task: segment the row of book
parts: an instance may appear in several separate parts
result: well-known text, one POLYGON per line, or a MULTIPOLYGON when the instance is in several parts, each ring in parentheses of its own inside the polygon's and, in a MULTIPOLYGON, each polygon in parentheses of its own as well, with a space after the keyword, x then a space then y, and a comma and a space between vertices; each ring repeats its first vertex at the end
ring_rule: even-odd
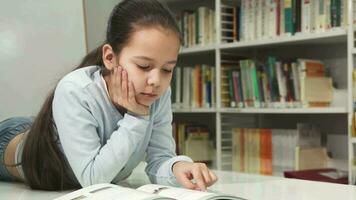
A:
POLYGON ((210 137, 211 137, 209 129, 206 126, 194 124, 173 122, 172 126, 173 130, 173 136, 175 140, 176 144, 176 151, 177 155, 186 155, 193 159, 194 161, 199 162, 204 162, 209 163, 212 159, 214 155, 213 147, 213 143, 210 137))
POLYGON ((301 124, 297 124, 297 129, 287 129, 243 128, 232 128, 232 167, 234 171, 249 173, 263 174, 270 175, 281 172, 296 169, 296 148, 301 147, 321 147, 321 132, 317 125, 299 123, 301 124))
POLYGON ((346 27, 348 23, 348 11, 347 0, 241 0, 238 5, 234 5, 222 4, 221 9, 222 31, 222 42, 245 41, 249 41, 259 39, 271 38, 283 35, 292 35, 299 33, 322 32, 337 27, 346 27))
POLYGON ((332 78, 326 76, 326 71, 325 66, 322 61, 318 60, 302 59, 297 59, 293 61, 278 61, 275 57, 269 56, 266 62, 262 63, 249 59, 236 60, 228 62, 225 60, 221 67, 221 96, 222 106, 227 107, 246 107, 259 108, 263 107, 268 108, 284 108, 307 107, 325 107, 330 106, 333 96, 332 78))
POLYGON ((190 47, 198 45, 202 46, 211 44, 215 43, 216 31, 215 33, 216 28, 215 21, 215 12, 213 9, 203 6, 202 6, 195 10, 184 10, 176 16, 177 22, 181 31, 183 39, 183 47, 190 47))
POLYGON ((171 83, 172 93, 172 108, 209 108, 215 106, 215 67, 204 64, 198 64, 193 67, 186 66, 184 67, 175 67, 173 78, 171 83))

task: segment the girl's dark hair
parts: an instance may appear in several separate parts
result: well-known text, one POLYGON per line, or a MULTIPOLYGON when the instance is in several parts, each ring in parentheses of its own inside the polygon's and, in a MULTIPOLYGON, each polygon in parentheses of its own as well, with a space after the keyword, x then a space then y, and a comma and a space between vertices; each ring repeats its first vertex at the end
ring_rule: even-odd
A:
MULTIPOLYGON (((67 161, 65 156, 59 147, 58 135, 52 113, 52 104, 55 90, 52 90, 45 101, 36 117, 32 126, 26 137, 22 157, 22 166, 26 182, 32 189, 55 190, 62 190, 79 188, 81 187, 76 178, 71 175, 71 169, 67 161)), ((124 47, 129 41, 133 33, 138 29, 150 27, 159 27, 175 32, 181 42, 180 33, 174 18, 168 9, 156 0, 125 0, 114 7, 107 24, 106 40, 103 44, 108 44, 112 47, 115 54, 118 55, 124 47)), ((99 66, 105 69, 102 57, 102 45, 85 56, 77 68, 74 70, 88 66, 95 65, 99 66)))

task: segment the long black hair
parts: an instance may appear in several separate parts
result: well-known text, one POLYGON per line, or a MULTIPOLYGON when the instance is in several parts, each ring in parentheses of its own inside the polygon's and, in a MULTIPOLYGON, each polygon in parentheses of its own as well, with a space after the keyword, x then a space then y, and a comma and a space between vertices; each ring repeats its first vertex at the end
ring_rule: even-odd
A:
MULTIPOLYGON (((36 117, 32 126, 26 137, 22 157, 22 166, 26 182, 32 189, 55 190, 62 190, 79 188, 81 187, 75 177, 72 177, 71 169, 67 161, 65 156, 58 146, 58 135, 52 113, 52 106, 55 88, 49 94, 36 117)), ((159 27, 173 31, 181 41, 179 29, 171 12, 164 6, 156 0, 125 0, 115 6, 111 13, 107 26, 106 37, 104 44, 108 44, 112 47, 115 54, 118 55, 126 44, 127 45, 133 33, 140 28, 155 27, 159 27)), ((99 47, 92 51, 83 58, 81 62, 74 70, 88 66, 95 65, 105 68, 102 57, 102 44, 99 47)))

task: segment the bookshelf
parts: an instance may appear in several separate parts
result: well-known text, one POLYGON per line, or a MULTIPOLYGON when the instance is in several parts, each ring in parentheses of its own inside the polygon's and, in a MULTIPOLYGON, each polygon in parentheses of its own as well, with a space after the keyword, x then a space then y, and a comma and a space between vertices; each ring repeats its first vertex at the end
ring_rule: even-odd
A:
MULTIPOLYGON (((197 64, 207 64, 213 66, 215 71, 214 80, 215 87, 214 94, 216 102, 212 107, 173 107, 174 120, 190 121, 207 124, 213 133, 215 140, 216 153, 212 167, 221 170, 232 170, 233 157, 232 144, 232 128, 236 127, 247 128, 295 129, 297 123, 315 123, 319 125, 321 130, 323 146, 327 146, 341 169, 348 170, 350 184, 355 183, 356 177, 355 157, 356 153, 356 139, 352 135, 351 131, 353 111, 353 98, 352 89, 353 85, 352 74, 356 57, 355 39, 354 37, 355 29, 352 23, 345 24, 325 30, 320 30, 312 32, 300 32, 293 34, 284 34, 265 37, 250 40, 225 42, 222 41, 222 16, 221 9, 222 5, 240 5, 240 0, 162 0, 176 15, 185 10, 194 10, 202 6, 214 10, 215 29, 214 42, 204 45, 200 44, 182 48, 179 57, 177 66, 188 67, 193 67, 197 64), (333 79, 334 93, 332 102, 329 107, 315 107, 311 108, 299 107, 288 108, 242 107, 234 107, 224 106, 222 102, 222 88, 223 58, 225 54, 241 56, 257 60, 265 60, 270 55, 285 59, 301 58, 322 60, 328 68, 328 73, 333 79)), ((353 22, 353 0, 344 0, 349 6, 343 10, 348 12, 348 21, 353 22)), ((274 175, 282 175, 282 171, 275 170, 274 175)))

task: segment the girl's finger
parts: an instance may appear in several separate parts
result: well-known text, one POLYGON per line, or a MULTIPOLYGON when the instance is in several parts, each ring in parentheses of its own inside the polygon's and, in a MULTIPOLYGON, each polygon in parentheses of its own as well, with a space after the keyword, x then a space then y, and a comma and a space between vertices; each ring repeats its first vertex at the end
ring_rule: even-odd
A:
POLYGON ((119 66, 114 68, 117 70, 115 70, 116 72, 115 76, 116 78, 116 85, 114 85, 118 88, 121 88, 121 82, 122 78, 121 80, 122 68, 119 66))
POLYGON ((209 170, 210 177, 212 178, 212 183, 215 183, 216 182, 218 178, 217 177, 213 172, 209 170))
POLYGON ((194 168, 192 171, 193 176, 195 181, 196 181, 196 183, 200 189, 202 191, 206 191, 206 186, 203 176, 202 176, 200 168, 194 168))
POLYGON ((127 72, 124 70, 122 70, 122 74, 121 89, 122 93, 121 95, 124 102, 127 102, 128 92, 127 72))
POLYGON ((197 186, 190 181, 185 173, 180 173, 176 178, 178 182, 184 186, 186 188, 191 189, 195 189, 196 187, 197 186))
POLYGON ((135 97, 135 90, 132 82, 130 81, 128 85, 129 85, 128 90, 128 100, 132 105, 132 103, 136 104, 135 97))
POLYGON ((202 171, 201 171, 206 184, 208 185, 206 186, 210 186, 212 183, 212 178, 210 177, 209 170, 206 168, 202 168, 202 171))

